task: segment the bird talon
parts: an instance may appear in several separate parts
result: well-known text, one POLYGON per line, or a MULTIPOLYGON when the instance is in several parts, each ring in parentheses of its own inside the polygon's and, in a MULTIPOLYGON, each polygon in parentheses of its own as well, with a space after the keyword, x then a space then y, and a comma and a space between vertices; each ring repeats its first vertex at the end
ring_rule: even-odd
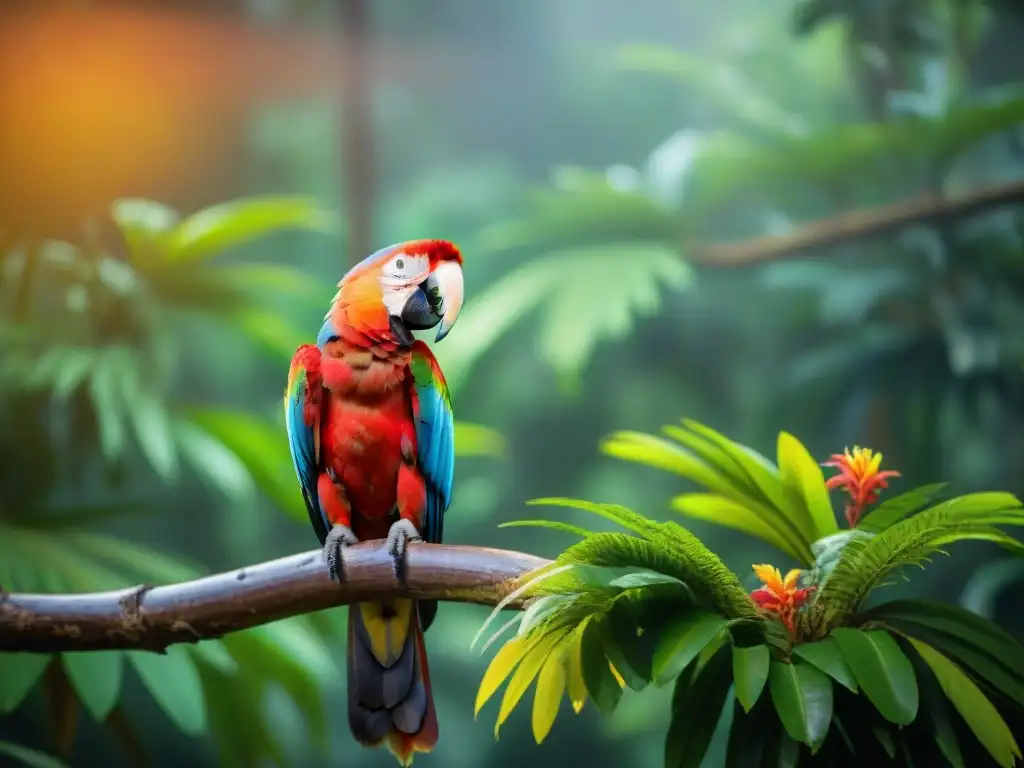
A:
POLYGON ((401 519, 391 525, 387 538, 387 549, 393 560, 393 571, 396 578, 401 583, 405 584, 405 557, 408 543, 417 543, 422 542, 422 538, 414 525, 409 520, 401 519))
POLYGON ((327 535, 323 550, 324 558, 330 580, 341 584, 343 576, 342 571, 342 550, 360 542, 348 526, 335 524, 327 535))

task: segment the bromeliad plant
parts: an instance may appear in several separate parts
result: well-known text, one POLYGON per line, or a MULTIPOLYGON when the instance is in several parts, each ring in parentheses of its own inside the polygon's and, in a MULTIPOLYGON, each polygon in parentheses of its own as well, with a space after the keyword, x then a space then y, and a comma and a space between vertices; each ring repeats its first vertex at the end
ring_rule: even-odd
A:
POLYGON ((565 692, 577 713, 589 697, 605 715, 614 709, 624 688, 675 685, 665 752, 665 767, 700 766, 720 719, 731 716, 727 766, 837 766, 881 762, 900 765, 1015 766, 1022 756, 1014 734, 1024 732, 1024 647, 993 623, 959 607, 929 600, 903 599, 868 607, 868 597, 904 566, 920 565, 954 541, 980 538, 1019 552, 1021 544, 996 526, 1024 524, 1024 507, 1011 493, 976 493, 933 502, 943 485, 922 486, 879 503, 880 494, 898 473, 881 469, 882 456, 862 447, 833 456, 823 465, 839 471, 826 481, 821 467, 793 435, 780 434, 776 463, 698 423, 664 429, 670 440, 638 433, 614 434, 602 447, 611 455, 676 472, 708 490, 676 497, 671 506, 682 514, 739 529, 772 543, 803 566, 785 573, 770 565, 753 566, 764 586, 748 595, 738 576, 678 522, 655 522, 622 507, 569 499, 544 499, 533 502, 581 509, 616 522, 629 532, 595 532, 560 521, 532 520, 515 523, 556 529, 581 537, 549 565, 534 572, 489 618, 477 638, 510 600, 526 595, 529 606, 486 641, 489 646, 516 623, 519 631, 498 650, 483 677, 476 702, 477 713, 507 679, 495 733, 536 679, 531 725, 538 743, 549 733, 565 692), (839 529, 828 491, 845 493, 847 528, 839 529))

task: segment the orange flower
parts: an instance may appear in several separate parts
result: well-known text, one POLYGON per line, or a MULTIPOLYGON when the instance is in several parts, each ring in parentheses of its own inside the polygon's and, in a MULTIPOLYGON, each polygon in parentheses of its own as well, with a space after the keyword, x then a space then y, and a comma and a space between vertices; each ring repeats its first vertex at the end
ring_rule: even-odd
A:
POLYGON ((827 479, 826 486, 830 490, 840 488, 849 493, 850 501, 844 510, 848 524, 851 528, 856 526, 866 507, 877 501, 881 490, 888 487, 888 478, 901 476, 897 471, 880 471, 882 453, 874 453, 870 448, 854 447, 852 452, 847 448, 843 454, 832 454, 830 461, 824 462, 822 466, 838 468, 839 474, 827 479))
POLYGON ((783 577, 779 569, 767 564, 753 565, 753 570, 765 586, 751 593, 751 598, 761 609, 778 614, 780 618, 791 634, 795 632, 795 616, 798 609, 805 604, 815 587, 797 588, 797 583, 800 573, 798 569, 791 570, 783 577))

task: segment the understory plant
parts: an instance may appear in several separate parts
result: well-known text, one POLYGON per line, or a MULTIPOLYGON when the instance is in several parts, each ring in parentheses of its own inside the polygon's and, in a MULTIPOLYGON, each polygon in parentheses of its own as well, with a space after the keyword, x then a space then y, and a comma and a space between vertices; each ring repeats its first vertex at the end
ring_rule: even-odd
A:
POLYGON ((958 606, 919 598, 869 604, 874 592, 907 566, 920 565, 952 543, 979 538, 1019 552, 1021 545, 999 527, 1024 524, 1024 507, 1011 493, 985 492, 939 499, 944 484, 919 487, 881 501, 893 471, 881 469, 882 455, 864 447, 848 450, 819 465, 796 437, 781 433, 775 462, 703 425, 686 421, 665 429, 665 438, 628 431, 611 436, 602 446, 608 454, 678 473, 706 489, 676 497, 671 506, 683 515, 732 527, 771 543, 802 566, 784 573, 767 563, 753 566, 763 586, 750 593, 720 558, 677 521, 657 522, 623 507, 564 498, 541 499, 532 503, 576 508, 616 522, 625 531, 597 532, 554 519, 515 522, 563 531, 580 538, 549 564, 531 573, 483 625, 474 645, 504 605, 525 596, 528 606, 486 641, 487 648, 518 624, 516 634, 501 644, 478 687, 477 713, 505 682, 495 734, 534 682, 532 726, 538 744, 548 735, 566 693, 576 713, 589 698, 606 716, 614 710, 624 690, 674 685, 670 726, 665 743, 665 768, 701 765, 720 721, 728 721, 727 766, 834 766, 880 763, 900 765, 1015 766, 1022 756, 1015 734, 1024 733, 1024 647, 997 625, 958 606), (843 494, 845 527, 838 525, 829 491, 843 494), (836 470, 827 480, 821 466, 836 470))

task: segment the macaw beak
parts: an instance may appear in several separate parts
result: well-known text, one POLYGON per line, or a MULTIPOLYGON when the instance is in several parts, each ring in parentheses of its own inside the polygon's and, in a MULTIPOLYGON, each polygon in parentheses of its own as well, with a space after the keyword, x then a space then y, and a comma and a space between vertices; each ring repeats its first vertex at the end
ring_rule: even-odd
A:
POLYGON ((463 272, 460 264, 455 261, 441 261, 424 284, 424 288, 436 314, 441 320, 435 341, 439 342, 446 336, 454 325, 463 306, 464 290, 463 272))
POLYGON ((440 325, 435 341, 440 341, 445 337, 454 325, 463 304, 463 276, 461 265, 454 261, 443 261, 417 286, 410 286, 411 291, 405 299, 400 314, 392 317, 392 325, 397 337, 407 344, 411 344, 413 338, 408 332, 426 330, 440 325), (397 329, 396 324, 402 327, 397 329))

